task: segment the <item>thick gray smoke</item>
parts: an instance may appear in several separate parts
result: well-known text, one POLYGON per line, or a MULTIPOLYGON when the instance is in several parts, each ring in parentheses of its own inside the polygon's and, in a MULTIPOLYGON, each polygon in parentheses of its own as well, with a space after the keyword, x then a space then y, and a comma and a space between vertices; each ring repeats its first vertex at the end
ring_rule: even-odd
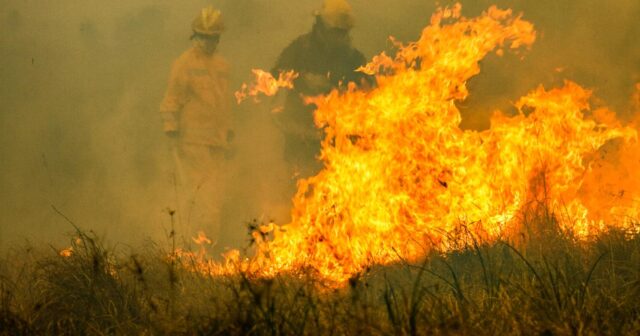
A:
MULTIPOLYGON (((174 204, 175 194, 172 183, 172 166, 158 111, 172 61, 189 46, 190 23, 201 7, 212 4, 223 11, 227 27, 219 51, 233 64, 232 88, 250 80, 250 68, 270 69, 280 51, 297 36, 308 31, 321 0, 236 0, 202 1, 145 0, 121 1, 80 0, 45 1, 1 0, 0 9, 0 248, 22 239, 51 242, 63 241, 74 228, 52 209, 53 205, 80 227, 93 230, 113 242, 136 243, 145 238, 164 240, 171 224, 166 209, 174 204)), ((623 112, 634 83, 640 80, 640 3, 634 0, 596 1, 475 1, 463 1, 463 14, 474 17, 494 2, 501 7, 510 7, 535 24, 540 38, 523 60, 516 56, 490 57, 482 62, 483 73, 470 82, 471 96, 459 105, 464 115, 463 127, 488 128, 488 117, 495 108, 508 109, 509 103, 539 85, 556 86, 566 78, 595 89, 596 95, 623 112)), ((287 178, 282 161, 281 139, 265 107, 246 103, 235 108, 238 153, 232 164, 233 173, 223 212, 225 220, 220 245, 243 245, 245 223, 253 219, 287 221, 289 203, 283 188, 287 178)), ((368 57, 390 48, 389 34, 401 41, 415 40, 436 7, 435 1, 409 0, 352 0, 357 22, 353 34, 354 44, 368 57)))

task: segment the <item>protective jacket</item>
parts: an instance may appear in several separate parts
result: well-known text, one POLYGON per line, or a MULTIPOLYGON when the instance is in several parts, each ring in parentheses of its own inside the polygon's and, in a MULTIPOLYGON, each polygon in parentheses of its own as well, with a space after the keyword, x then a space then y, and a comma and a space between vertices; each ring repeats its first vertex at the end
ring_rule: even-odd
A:
POLYGON ((366 64, 366 60, 362 53, 353 47, 329 47, 325 45, 315 37, 313 31, 297 38, 281 53, 272 72, 275 76, 280 71, 294 70, 300 74, 294 83, 294 90, 288 97, 284 112, 286 118, 290 118, 298 122, 303 123, 309 127, 313 127, 312 107, 305 107, 300 95, 311 96, 328 93, 332 89, 338 86, 339 82, 345 83, 352 81, 358 84, 361 79, 368 79, 365 74, 354 71, 359 67, 366 64), (323 87, 317 87, 308 82, 309 74, 315 75, 326 78, 327 85, 323 87))
POLYGON ((194 48, 190 48, 179 57, 173 64, 167 90, 160 109, 163 116, 165 132, 178 131, 181 141, 188 143, 223 147, 227 146, 228 135, 231 130, 230 100, 228 79, 229 75, 229 65, 218 53, 209 56, 194 48))

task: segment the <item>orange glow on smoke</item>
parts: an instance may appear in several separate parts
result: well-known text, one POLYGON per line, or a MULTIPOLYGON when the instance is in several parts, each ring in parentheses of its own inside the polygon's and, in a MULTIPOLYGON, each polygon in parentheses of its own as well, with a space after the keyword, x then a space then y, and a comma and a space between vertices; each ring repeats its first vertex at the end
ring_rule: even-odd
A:
POLYGON ((242 270, 256 276, 272 276, 282 272, 312 271, 321 279, 341 283, 373 264, 387 264, 403 260, 419 260, 432 248, 456 248, 450 237, 465 231, 484 241, 513 237, 523 228, 523 214, 542 205, 551 212, 562 229, 585 239, 611 226, 629 228, 638 217, 640 185, 637 174, 640 156, 636 128, 622 126, 613 112, 605 109, 590 110, 591 92, 570 81, 558 88, 548 89, 539 86, 515 103, 518 113, 512 117, 498 111, 492 116, 490 129, 482 132, 460 129, 461 115, 455 103, 468 97, 466 82, 480 71, 478 63, 489 53, 520 52, 535 43, 536 35, 533 25, 510 12, 492 7, 477 18, 465 18, 460 15, 460 4, 452 8, 437 10, 417 42, 404 45, 397 43, 398 51, 394 59, 382 53, 359 70, 377 76, 377 87, 364 92, 351 83, 346 92, 333 91, 326 96, 311 99, 318 106, 314 122, 325 131, 321 155, 325 168, 316 176, 298 182, 298 191, 293 200, 292 223, 284 226, 269 225, 254 233, 258 251, 254 257, 242 261, 237 253, 229 256, 225 265, 204 262, 201 267, 214 274, 227 274, 242 270), (605 152, 610 146, 617 156, 613 161, 605 152))

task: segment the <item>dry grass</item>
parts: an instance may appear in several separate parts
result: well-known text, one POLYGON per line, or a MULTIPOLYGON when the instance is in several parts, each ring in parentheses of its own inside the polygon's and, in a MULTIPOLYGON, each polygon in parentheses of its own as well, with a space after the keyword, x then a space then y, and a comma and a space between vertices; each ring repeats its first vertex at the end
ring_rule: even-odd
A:
POLYGON ((105 248, 95 236, 79 231, 72 256, 64 259, 53 249, 17 248, 5 256, 0 265, 0 335, 49 334, 89 334, 262 335, 314 335, 337 334, 420 335, 444 334, 467 335, 521 334, 528 335, 603 335, 640 334, 640 237, 617 231, 608 232, 588 243, 575 241, 571 236, 549 228, 527 236, 515 246, 506 242, 486 244, 473 240, 456 252, 442 253, 434 252, 420 264, 402 263, 384 267, 378 266, 351 280, 346 288, 331 291, 306 277, 281 276, 274 279, 251 279, 243 275, 225 278, 212 278, 189 272, 167 258, 168 251, 152 244, 134 253, 105 248))

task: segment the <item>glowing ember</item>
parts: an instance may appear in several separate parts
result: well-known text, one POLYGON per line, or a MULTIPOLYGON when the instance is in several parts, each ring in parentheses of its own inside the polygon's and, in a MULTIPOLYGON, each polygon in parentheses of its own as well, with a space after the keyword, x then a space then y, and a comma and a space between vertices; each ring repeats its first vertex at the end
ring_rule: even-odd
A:
POLYGON ((72 256, 73 254, 73 247, 69 247, 64 249, 60 251, 59 250, 59 255, 63 257, 67 257, 67 258, 72 256))
POLYGON ((314 271, 320 278, 340 283, 372 265, 419 259, 432 247, 455 248, 449 237, 466 232, 486 241, 517 235, 523 223, 523 215, 544 206, 563 229, 585 238, 610 226, 628 227, 638 217, 640 182, 630 173, 638 170, 640 156, 634 128, 621 126, 612 112, 602 109, 591 112, 589 102, 592 93, 571 82, 550 91, 541 86, 516 102, 517 114, 511 117, 496 111, 486 132, 464 131, 459 128, 461 116, 455 104, 468 96, 466 81, 479 73, 478 61, 494 50, 502 55, 504 48, 514 51, 532 44, 537 37, 532 24, 512 15, 511 11, 491 7, 479 17, 471 19, 461 17, 459 5, 437 11, 417 42, 399 46, 395 58, 382 54, 360 70, 377 76, 377 87, 364 92, 351 83, 346 93, 332 92, 324 97, 309 99, 318 105, 314 120, 325 132, 321 156, 326 167, 318 175, 299 182, 299 189, 293 201, 292 223, 282 227, 270 225, 254 233, 258 251, 251 260, 240 260, 236 253, 223 265, 202 261, 203 270, 216 274, 233 273, 240 269, 256 276, 272 276, 281 272, 314 271), (615 146, 620 159, 612 165, 598 156, 604 146, 615 146))
POLYGON ((245 83, 242 85, 241 90, 235 92, 237 103, 240 103, 249 97, 256 97, 261 93, 267 96, 274 96, 281 88, 285 88, 289 89, 293 88, 293 82, 299 75, 293 71, 283 72, 279 73, 278 78, 274 78, 272 74, 260 69, 253 69, 252 71, 255 77, 255 82, 249 85, 245 83))

